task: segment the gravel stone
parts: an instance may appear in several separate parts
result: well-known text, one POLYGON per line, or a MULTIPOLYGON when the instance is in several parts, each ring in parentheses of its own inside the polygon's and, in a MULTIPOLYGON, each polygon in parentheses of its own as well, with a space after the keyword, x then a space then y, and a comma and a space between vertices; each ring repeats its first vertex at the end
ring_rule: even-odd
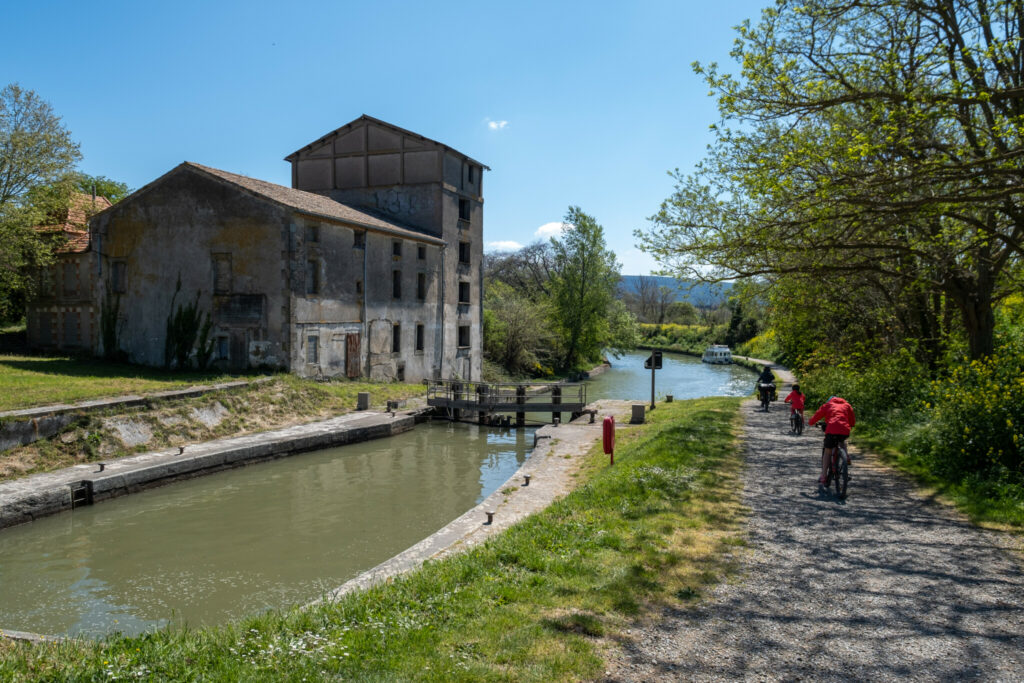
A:
POLYGON ((719 585, 705 602, 691 609, 668 609, 650 625, 636 626, 620 648, 610 653, 605 681, 699 680, 704 681, 758 680, 963 680, 1024 681, 1024 586, 1019 541, 1010 535, 976 528, 951 509, 920 494, 910 482, 869 455, 856 452, 846 501, 818 491, 816 481, 820 470, 821 434, 813 428, 798 437, 789 433, 788 411, 779 400, 764 414, 754 400, 743 403, 746 466, 742 499, 751 512, 747 530, 749 549, 743 555, 740 581, 719 585))

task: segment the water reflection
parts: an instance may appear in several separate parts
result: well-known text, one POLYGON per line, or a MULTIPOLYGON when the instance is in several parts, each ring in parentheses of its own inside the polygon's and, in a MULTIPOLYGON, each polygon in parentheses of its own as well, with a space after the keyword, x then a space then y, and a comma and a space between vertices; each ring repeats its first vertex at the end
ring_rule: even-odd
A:
POLYGON ((396 437, 299 456, 222 473, 118 499, 0 532, 0 627, 39 632, 95 635, 115 630, 134 633, 166 623, 210 624, 271 608, 309 601, 425 537, 485 498, 521 465, 532 442, 532 432, 504 432, 435 422, 396 437))
MULTIPOLYGON (((663 368, 655 372, 656 394, 658 400, 671 393, 675 399, 686 399, 713 396, 745 396, 752 392, 756 375, 749 370, 738 365, 711 365, 703 363, 698 358, 681 354, 665 353, 663 357, 663 368)), ((587 382, 587 401, 594 401, 600 399, 632 399, 649 402, 651 395, 651 371, 643 368, 644 361, 650 354, 649 350, 626 353, 618 359, 611 358, 612 368, 587 382)))

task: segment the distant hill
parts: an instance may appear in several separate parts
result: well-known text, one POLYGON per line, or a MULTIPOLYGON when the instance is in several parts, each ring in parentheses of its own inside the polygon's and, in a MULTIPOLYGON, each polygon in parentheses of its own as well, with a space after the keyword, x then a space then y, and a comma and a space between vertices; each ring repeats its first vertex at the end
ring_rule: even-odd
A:
POLYGON ((731 283, 712 284, 698 283, 688 280, 681 280, 666 276, 651 276, 623 275, 620 284, 620 289, 626 292, 635 292, 640 277, 650 277, 657 281, 658 286, 664 286, 676 291, 676 301, 687 301, 698 307, 716 307, 727 300, 731 287, 731 283))

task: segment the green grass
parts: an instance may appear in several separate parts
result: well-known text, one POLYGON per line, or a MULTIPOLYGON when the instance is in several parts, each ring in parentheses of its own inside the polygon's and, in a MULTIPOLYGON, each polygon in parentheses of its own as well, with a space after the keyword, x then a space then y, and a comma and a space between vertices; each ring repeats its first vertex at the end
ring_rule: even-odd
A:
POLYGON ((737 474, 742 463, 734 440, 739 417, 737 399, 705 399, 661 405, 648 423, 620 437, 614 468, 596 446, 588 455, 579 487, 571 494, 473 550, 433 563, 390 583, 310 609, 269 613, 224 627, 196 630, 165 630, 134 638, 112 637, 101 643, 76 642, 37 646, 0 641, 0 680, 104 680, 112 677, 157 680, 338 680, 535 681, 593 679, 603 672, 602 651, 636 621, 657 618, 659 605, 688 605, 728 574, 732 565, 727 552, 742 544, 737 474))
POLYGON ((0 411, 59 403, 68 403, 104 397, 160 391, 231 380, 238 377, 216 372, 167 372, 147 367, 108 362, 97 359, 56 356, 51 357, 2 354, 0 358, 0 411))
POLYGON ((977 476, 957 480, 939 476, 925 460, 906 453, 893 444, 910 437, 909 433, 897 436, 891 432, 879 433, 868 430, 857 435, 857 444, 879 455, 883 462, 911 477, 924 493, 956 508, 977 525, 1024 535, 1024 487, 1017 483, 1003 482, 977 476))

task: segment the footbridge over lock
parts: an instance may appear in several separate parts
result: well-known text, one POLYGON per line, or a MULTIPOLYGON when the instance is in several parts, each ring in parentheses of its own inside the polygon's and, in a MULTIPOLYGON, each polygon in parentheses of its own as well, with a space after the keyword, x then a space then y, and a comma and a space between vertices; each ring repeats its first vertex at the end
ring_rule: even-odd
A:
POLYGON ((428 405, 447 414, 450 420, 460 421, 475 414, 478 424, 502 424, 509 427, 513 413, 516 427, 524 427, 527 422, 527 414, 551 414, 551 422, 560 422, 562 412, 568 412, 573 420, 586 413, 586 385, 582 383, 487 383, 456 380, 431 380, 428 385, 427 400, 428 405))

